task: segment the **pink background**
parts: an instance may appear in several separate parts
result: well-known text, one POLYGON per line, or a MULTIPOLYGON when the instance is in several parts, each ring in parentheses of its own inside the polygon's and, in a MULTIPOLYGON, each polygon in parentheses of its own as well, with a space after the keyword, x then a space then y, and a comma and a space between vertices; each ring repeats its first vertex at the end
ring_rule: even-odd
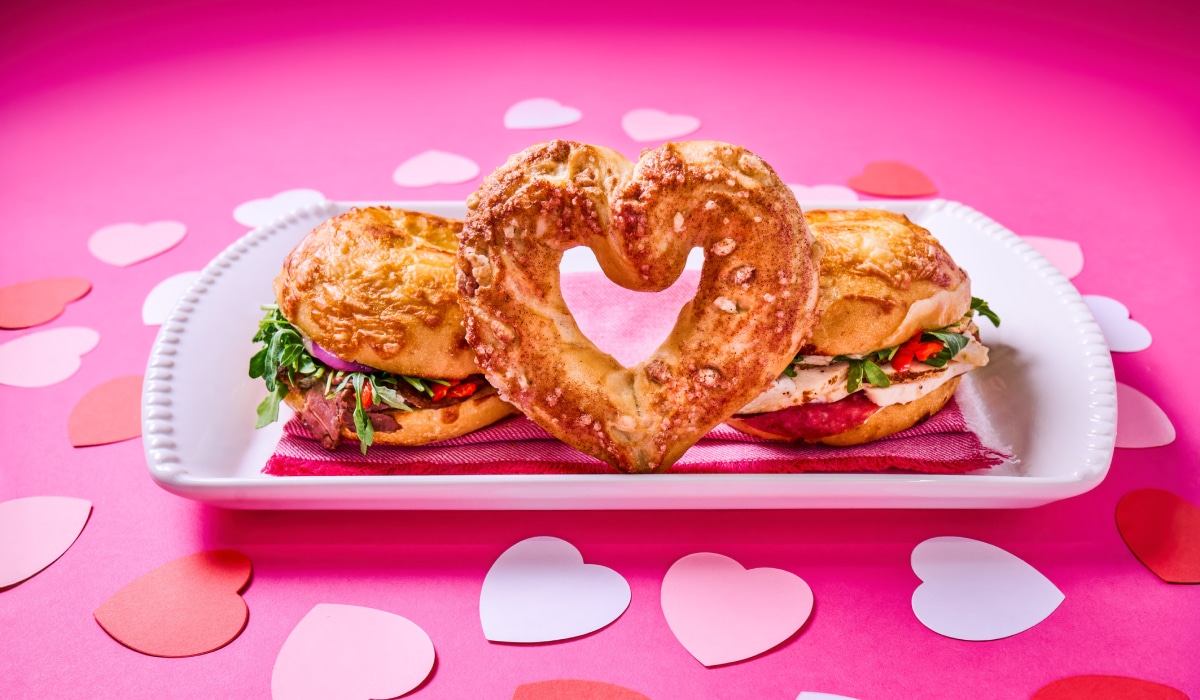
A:
MULTIPOLYGON (((52 276, 86 276, 95 290, 43 329, 80 324, 99 330, 102 340, 70 381, 42 390, 0 386, 0 499, 46 494, 79 496, 96 503, 90 523, 72 549, 48 570, 0 595, 0 695, 24 697, 266 697, 274 658, 291 628, 317 602, 368 605, 400 614, 419 624, 435 642, 439 664, 416 698, 507 697, 519 682, 574 676, 619 683, 655 698, 722 697, 793 698, 804 689, 859 697, 1025 697, 1059 676, 1088 673, 1134 675, 1200 695, 1200 587, 1165 585, 1133 559, 1113 525, 1116 499, 1133 488, 1161 486, 1199 504, 1197 411, 1189 390, 1197 340, 1194 304, 1200 296, 1194 204, 1200 185, 1200 17, 1194 2, 1091 3, 989 2, 839 3, 740 11, 741 5, 696 2, 657 6, 625 0, 582 11, 547 2, 514 8, 479 2, 433 9, 396 3, 87 2, 18 0, 0 7, 0 285, 52 276), (430 148, 465 154, 487 171, 532 142, 559 136, 610 145, 633 157, 641 147, 620 130, 620 115, 640 106, 693 115, 704 124, 692 137, 740 142, 765 157, 789 183, 842 184, 871 160, 901 159, 929 174, 944 196, 974 206, 1020 233, 1081 242, 1088 263, 1075 282, 1082 292, 1117 297, 1156 337, 1150 350, 1114 357, 1118 378, 1150 395, 1173 418, 1180 437, 1167 448, 1118 450, 1108 480, 1084 496, 1029 511, 881 511, 441 513, 225 512, 160 491, 147 476, 139 441, 74 450, 65 433, 68 410, 86 391, 116 376, 141 373, 157 328, 141 324, 141 302, 157 281, 202 265, 246 230, 230 214, 239 203, 294 188, 316 188, 332 199, 463 199, 479 182, 405 190, 390 175, 403 160, 430 148), (761 658, 716 669, 703 669, 671 636, 657 603, 661 577, 677 557, 705 550, 797 573, 813 588, 817 607, 801 634, 761 658), (578 641, 530 647, 489 644, 478 626, 477 599, 487 566, 510 544, 536 534, 562 537, 630 580, 634 601, 614 625, 578 641), (254 561, 249 623, 241 637, 220 651, 189 659, 148 658, 114 643, 90 613, 122 585, 171 558, 218 546, 240 549, 254 561), (1009 639, 975 644, 943 638, 919 625, 909 605, 917 580, 907 563, 913 546, 938 534, 974 537, 1005 548, 1044 572, 1067 599, 1043 624, 1009 639), (153 260, 121 270, 88 255, 87 236, 109 223, 183 220, 190 230, 181 246, 153 260), (581 122, 553 130, 509 131, 501 123, 506 107, 529 97, 550 97, 583 110, 581 122)), ((29 331, 0 331, 1 344, 29 331)))

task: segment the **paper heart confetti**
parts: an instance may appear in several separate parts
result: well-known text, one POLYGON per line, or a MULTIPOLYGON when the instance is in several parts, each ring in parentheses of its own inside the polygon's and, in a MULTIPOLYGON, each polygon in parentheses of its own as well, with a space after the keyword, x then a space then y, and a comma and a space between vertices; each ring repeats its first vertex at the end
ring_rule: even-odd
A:
POLYGON ((913 593, 912 607, 919 621, 934 632, 951 638, 973 641, 994 640, 1014 635, 1032 627, 1048 617, 1064 601, 1064 595, 1044 576, 1026 562, 1002 549, 980 541, 959 537, 935 537, 919 543, 910 556, 913 572, 924 582, 913 593))
POLYGON ((88 242, 88 248, 93 255, 102 261, 115 266, 124 267, 152 258, 169 250, 180 243, 186 235, 187 230, 185 224, 175 221, 159 221, 146 224, 128 223, 113 224, 100 229, 93 233, 88 242))
POLYGON ((533 129, 550 128, 568 125, 579 121, 583 115, 578 109, 560 104, 555 100, 547 98, 530 98, 516 103, 509 107, 504 116, 504 127, 511 129, 533 129))
POLYGON ((691 134, 700 128, 701 124, 700 120, 694 116, 669 114, 659 109, 633 109, 623 116, 621 122, 623 130, 635 141, 644 142, 667 140, 691 134))
POLYGON ((1200 508, 1169 491, 1158 489, 1140 489, 1125 494, 1118 503, 1116 510, 1116 524, 1123 539, 1135 556, 1157 576, 1169 583, 1200 583, 1200 508))
POLYGON ((200 275, 200 271, 187 271, 171 276, 160 282, 152 289, 143 302, 142 317, 144 325, 162 325, 178 300, 189 288, 200 275))
POLYGON ((1045 257, 1065 276, 1069 279, 1075 278, 1082 272, 1084 265, 1083 249, 1077 242, 1053 238, 1029 236, 1022 236, 1022 239, 1036 249, 1045 257))
POLYGON ((735 560, 716 553, 696 553, 681 558, 672 565, 664 577, 661 592, 661 604, 668 626, 686 650, 705 666, 714 666, 743 660, 765 652, 784 642, 799 630, 811 615, 814 599, 811 589, 801 578, 790 572, 772 568, 745 569, 735 560))
POLYGON ((856 700, 847 696, 838 695, 818 692, 804 691, 798 695, 797 700, 856 700))
POLYGON ((68 434, 71 444, 76 447, 101 445, 131 439, 141 435, 140 405, 143 381, 142 375, 131 375, 110 380, 94 388, 82 397, 72 410, 68 422, 68 434))
POLYGON ((74 374, 81 367, 81 356, 95 348, 101 338, 95 330, 81 327, 65 327, 32 333, 19 337, 0 346, 0 384, 28 388, 49 386, 65 380, 74 374))
POLYGON ((477 177, 480 172, 479 166, 473 161, 463 156, 436 150, 429 150, 408 159, 394 170, 393 179, 395 184, 406 187, 422 187, 440 184, 455 184, 469 181, 477 177))
POLYGON ((325 196, 319 191, 311 189, 293 189, 280 192, 270 197, 250 200, 240 204, 233 210, 233 217, 237 222, 249 227, 257 227, 271 224, 297 210, 326 201, 325 196))
POLYGON ((630 584, 619 574, 604 566, 584 563, 581 553, 571 544, 558 538, 541 536, 530 538, 517 543, 502 553, 486 574, 480 598, 480 617, 485 637, 491 641, 525 643, 545 642, 573 638, 601 629, 616 620, 628 607, 631 597, 630 584))
POLYGON ((295 627, 284 642, 274 665, 271 681, 272 699, 277 700, 369 700, 375 698, 396 698, 416 688, 429 676, 435 662, 435 651, 431 640, 419 626, 404 617, 388 612, 360 606, 333 604, 317 604, 295 627))
POLYGON ((931 196, 937 193, 937 189, 928 176, 913 166, 893 161, 878 161, 867 164, 862 173, 849 178, 848 183, 851 188, 863 193, 880 197, 914 197, 931 196))
POLYGON ((251 561, 242 553, 230 550, 212 550, 185 556, 163 565, 143 575, 115 593, 94 612, 94 617, 103 629, 118 642, 143 654, 162 657, 184 657, 207 653, 227 645, 241 633, 248 618, 248 609, 240 594, 250 580, 252 569, 251 561))
POLYGON ((60 315, 65 309, 66 305, 83 297, 91 290, 91 282, 81 278, 66 277, 43 279, 20 283, 0 288, 0 329, 20 329, 47 323, 60 315))
POLYGON ((840 185, 822 185, 808 186, 793 184, 787 184, 800 202, 819 202, 854 201, 859 199, 858 194, 851 189, 840 185))
POLYGON ((650 700, 647 696, 619 685, 592 680, 558 679, 521 684, 517 687, 512 696, 512 700, 650 700))
POLYGON ((1101 675, 1082 675, 1061 679, 1053 682, 1035 692, 1031 700, 1187 700, 1188 695, 1172 687, 1148 681, 1125 677, 1101 675))
POLYGON ((91 502, 83 499, 59 496, 37 496, 11 500, 0 503, 0 589, 10 587, 35 575, 59 559, 74 543, 86 525, 92 509, 91 502))
POLYGON ((1174 425, 1166 414, 1150 397, 1128 385, 1118 382, 1117 387, 1118 414, 1116 441, 1116 448, 1146 448, 1163 446, 1172 443, 1176 437, 1174 425))
POLYGON ((1116 352, 1138 352, 1146 349, 1151 345, 1152 337, 1147 328, 1131 318, 1128 308, 1115 299, 1098 295, 1084 295, 1083 299, 1091 310, 1101 329, 1111 351, 1116 352))

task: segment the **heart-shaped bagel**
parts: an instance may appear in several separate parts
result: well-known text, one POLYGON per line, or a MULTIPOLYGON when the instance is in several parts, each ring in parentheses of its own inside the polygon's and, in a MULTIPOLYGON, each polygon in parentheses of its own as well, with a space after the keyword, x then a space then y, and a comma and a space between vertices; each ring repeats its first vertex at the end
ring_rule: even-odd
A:
POLYGON ((643 153, 636 165, 610 149, 567 141, 554 141, 532 147, 509 158, 471 197, 458 252, 458 284, 468 340, 484 373, 505 398, 555 437, 628 473, 665 471, 698 439, 755 397, 784 370, 813 328, 817 289, 813 242, 792 192, 763 160, 743 148, 716 142, 669 143, 643 153), (696 296, 682 308, 668 340, 637 366, 626 368, 583 335, 561 296, 559 267, 563 252, 578 245, 591 248, 607 276, 619 285, 638 291, 663 291, 680 276, 692 247, 703 247, 705 259, 696 296))

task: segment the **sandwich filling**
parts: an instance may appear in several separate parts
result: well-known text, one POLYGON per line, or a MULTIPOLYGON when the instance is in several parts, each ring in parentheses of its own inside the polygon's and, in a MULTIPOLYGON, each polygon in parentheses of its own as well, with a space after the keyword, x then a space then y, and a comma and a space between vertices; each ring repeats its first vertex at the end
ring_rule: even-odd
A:
POLYGON ((760 417, 774 424, 783 419, 806 439, 817 439, 837 434, 861 424, 882 407, 912 402, 936 390, 952 379, 988 363, 988 349, 980 343, 974 317, 977 312, 998 327, 1000 319, 982 299, 973 298, 970 309, 960 320, 946 327, 919 332, 900 344, 861 355, 798 355, 769 388, 738 412, 738 417, 758 422, 760 417), (776 412, 786 412, 785 416, 767 417, 776 412))
POLYGON ((375 431, 390 432, 400 429, 393 413, 429 409, 443 409, 496 390, 479 373, 463 379, 443 379, 401 375, 363 366, 360 371, 338 370, 314 356, 312 342, 282 314, 277 304, 263 306, 266 312, 252 341, 264 345, 250 360, 249 376, 265 380, 269 395, 258 405, 256 429, 277 421, 280 401, 294 390, 304 396, 304 406, 299 416, 315 439, 328 449, 335 449, 340 443, 343 428, 354 428, 364 455, 373 442, 375 431))

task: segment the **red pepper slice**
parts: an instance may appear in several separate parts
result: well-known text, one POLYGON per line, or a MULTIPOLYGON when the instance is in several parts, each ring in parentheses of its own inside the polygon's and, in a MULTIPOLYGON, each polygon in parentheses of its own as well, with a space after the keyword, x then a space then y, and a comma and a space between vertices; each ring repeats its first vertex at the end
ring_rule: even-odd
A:
POLYGON ((361 392, 362 404, 364 408, 369 408, 373 402, 373 397, 372 386, 369 381, 364 383, 361 392))
POLYGON ((940 352, 945 344, 938 340, 921 342, 923 331, 918 331, 913 337, 899 346, 891 362, 892 368, 898 372, 907 371, 914 360, 921 361, 926 360, 940 352))
POLYGON ((439 384, 434 384, 432 388, 432 401, 438 401, 445 397, 451 387, 449 385, 439 384))
POLYGON ((452 388, 447 394, 449 397, 456 398, 463 398, 468 397, 474 394, 477 388, 477 386, 473 383, 464 383, 452 388))

